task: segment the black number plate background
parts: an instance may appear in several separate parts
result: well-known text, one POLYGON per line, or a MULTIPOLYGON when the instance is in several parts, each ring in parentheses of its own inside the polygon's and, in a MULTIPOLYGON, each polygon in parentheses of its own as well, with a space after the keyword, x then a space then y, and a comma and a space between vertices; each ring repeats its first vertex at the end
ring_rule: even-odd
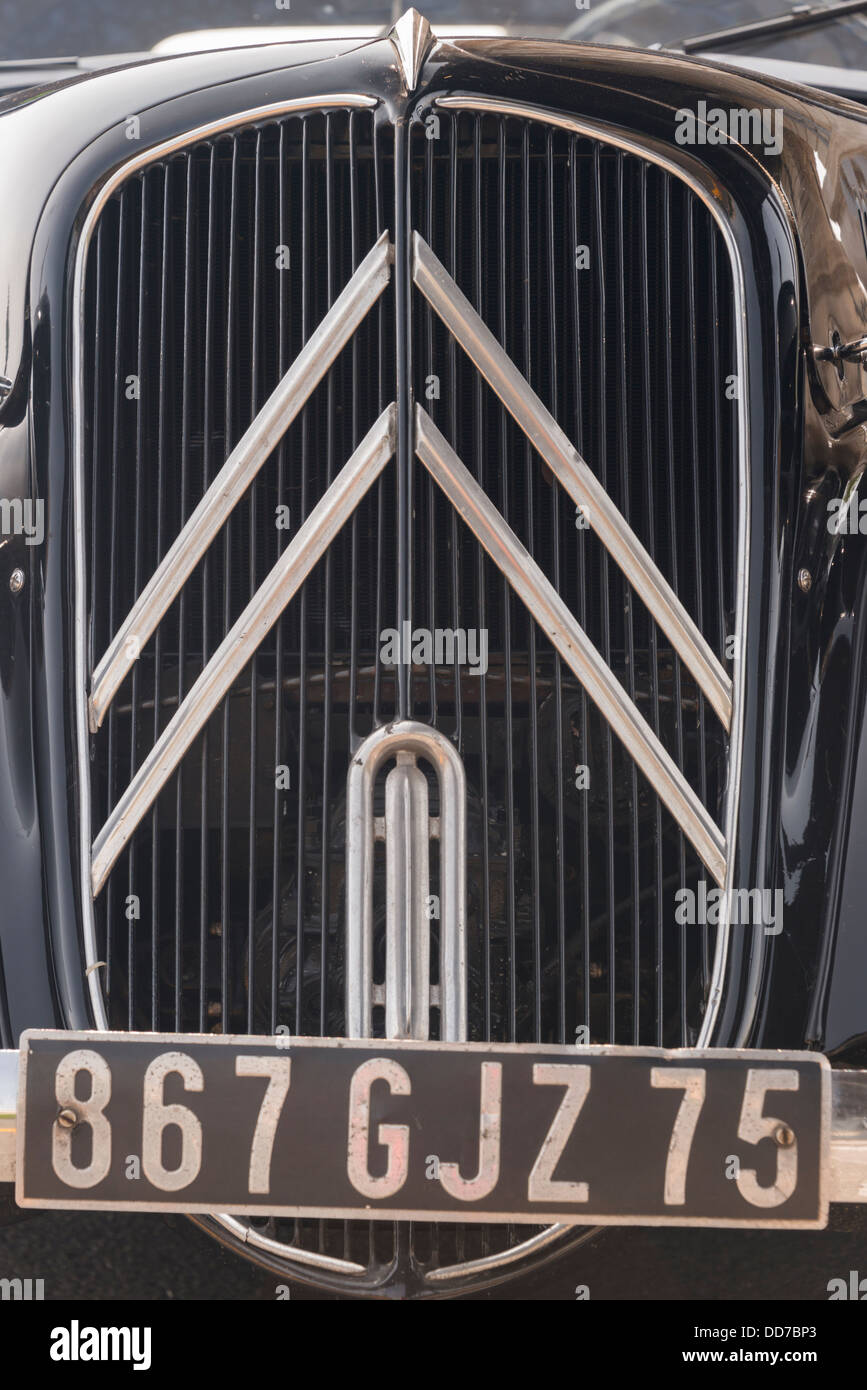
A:
MULTIPOLYGON (((27 1206, 206 1211, 543 1222, 823 1226, 828 1218, 824 1187, 829 1142, 830 1076, 827 1060, 819 1054, 798 1053, 474 1045, 369 1041, 216 1037, 212 1036, 37 1032, 22 1035, 17 1200, 27 1206), (52 1140, 59 1108, 55 1093, 55 1071, 63 1056, 82 1047, 97 1053, 111 1068, 111 1096, 104 1113, 111 1127, 111 1161, 106 1177, 81 1191, 62 1182, 52 1166, 52 1140), (201 1165, 190 1183, 177 1191, 161 1191, 128 1160, 142 1154, 144 1074, 150 1062, 166 1052, 183 1052, 202 1068, 203 1090, 187 1092, 178 1074, 166 1078, 163 1103, 187 1106, 201 1122, 201 1165), (376 1142, 380 1124, 409 1127, 407 1177, 396 1195, 374 1200, 354 1189, 347 1171, 350 1084, 357 1067, 373 1058, 390 1058, 406 1070, 412 1093, 392 1096, 385 1081, 375 1082, 370 1095, 369 1171, 375 1177, 385 1172, 388 1153, 376 1142), (772 1186, 781 1149, 772 1136, 751 1144, 738 1136, 749 1069, 797 1071, 798 1091, 767 1091, 762 1111, 790 1128, 797 1143, 797 1184, 783 1204, 762 1208, 746 1200, 732 1176, 732 1156, 764 1186, 772 1186), (528 1200, 529 1177, 566 1091, 562 1086, 533 1084, 534 1062, 591 1067, 590 1089, 552 1177, 555 1182, 588 1183, 588 1202, 541 1203, 528 1200), (481 1065, 485 1060, 502 1063, 500 1174, 491 1194, 473 1202, 456 1200, 430 1172, 438 1162, 457 1162, 465 1179, 478 1173, 481 1065), (236 1057, 242 1055, 291 1058, 291 1081, 275 1132, 268 1194, 249 1194, 250 1150, 268 1080, 235 1075, 236 1057), (653 1068, 701 1067, 706 1092, 688 1155, 683 1205, 664 1203, 668 1151, 684 1091, 651 1086, 653 1068)), ((180 1132, 171 1126, 163 1134, 162 1161, 169 1170, 180 1162, 180 1132)), ((73 1137, 72 1161, 84 1167, 90 1160, 90 1132, 80 1125, 73 1137)), ((90 1078, 79 1075, 76 1096, 86 1100, 90 1078)))

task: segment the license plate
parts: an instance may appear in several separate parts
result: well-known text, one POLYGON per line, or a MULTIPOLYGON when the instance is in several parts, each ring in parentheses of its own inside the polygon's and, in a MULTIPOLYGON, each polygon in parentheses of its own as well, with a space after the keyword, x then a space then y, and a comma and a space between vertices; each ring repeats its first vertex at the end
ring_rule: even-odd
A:
POLYGON ((368 1040, 30 1031, 22 1036, 16 1199, 21 1206, 478 1221, 820 1227, 826 1225, 831 1073, 827 1059, 816 1053, 406 1042, 368 1040))

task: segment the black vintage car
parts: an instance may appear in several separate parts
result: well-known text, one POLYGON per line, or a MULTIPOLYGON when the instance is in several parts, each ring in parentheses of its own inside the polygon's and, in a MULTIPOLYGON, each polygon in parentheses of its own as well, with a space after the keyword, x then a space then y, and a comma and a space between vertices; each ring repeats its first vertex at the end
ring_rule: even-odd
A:
POLYGON ((776 6, 627 5, 608 0, 534 38, 446 29, 410 10, 393 25, 282 44, 203 39, 121 59, 0 66, 0 598, 0 1175, 19 1206, 187 1212, 219 1240, 277 1274, 345 1294, 443 1298, 519 1277, 607 1223, 822 1227, 831 1202, 867 1201, 867 540, 867 50, 866 3, 773 18, 776 6))

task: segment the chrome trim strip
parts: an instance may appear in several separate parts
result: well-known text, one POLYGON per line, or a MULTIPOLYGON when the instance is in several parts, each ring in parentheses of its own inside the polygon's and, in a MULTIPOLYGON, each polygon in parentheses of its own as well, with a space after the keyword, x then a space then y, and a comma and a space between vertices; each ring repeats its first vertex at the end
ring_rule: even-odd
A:
POLYGON ((232 512, 304 404, 389 282, 394 249, 384 231, 306 343, 223 465, 136 600, 95 669, 89 708, 91 732, 96 732, 120 686, 143 647, 232 512))
MULTIPOLYGON (((447 1282, 462 1278, 495 1271, 514 1263, 546 1247, 567 1233, 574 1232, 574 1226, 559 1223, 547 1227, 532 1237, 498 1253, 457 1264, 445 1266, 426 1272, 425 1283, 447 1282)), ((593 1227, 587 1231, 582 1239, 586 1240, 596 1233, 598 1228, 593 1227)), ((583 1241, 577 1240, 569 1249, 573 1249, 583 1241)))
POLYGON ((725 883, 726 843, 722 834, 620 682, 605 663, 559 595, 423 408, 415 405, 416 452, 462 519, 476 536, 585 689, 628 752, 679 823, 718 885, 725 883))
POLYGON ((80 818, 79 835, 79 885, 81 897, 82 926, 89 996, 96 1026, 105 1030, 108 1025, 98 968, 98 957, 91 882, 91 808, 87 641, 84 471, 86 406, 84 384, 85 318, 84 287, 88 252, 97 221, 109 198, 126 179, 146 165, 191 145, 243 125, 277 118, 284 115, 334 107, 375 108, 378 100, 363 94, 337 94, 295 98, 249 109, 183 132, 137 154, 120 166, 99 188, 85 218, 77 246, 73 278, 72 362, 71 372, 73 461, 72 480, 74 594, 74 671, 77 703, 75 735, 80 818))
POLYGON ((346 845, 346 901, 356 906, 346 917, 346 1036, 352 1038, 369 1038, 372 1032, 374 825, 373 786, 383 762, 401 752, 413 753, 429 762, 436 772, 440 790, 440 1029, 442 1040, 458 1042, 467 1040, 467 952, 466 929, 466 794, 464 766, 453 743, 437 729, 414 721, 402 721, 374 730, 353 757, 347 778, 346 845))
POLYGON ((394 452, 396 409, 392 403, 383 412, 312 511, 216 651, 126 789, 94 841, 91 877, 93 896, 98 895, 116 859, 183 756, 277 619, 338 533, 394 452))
POLYGON ((744 705, 743 681, 749 596, 748 551, 751 505, 749 418, 750 383, 745 280, 743 264, 730 219, 738 213, 725 191, 697 159, 682 150, 676 160, 659 148, 649 147, 627 131, 523 102, 480 96, 441 96, 434 103, 443 109, 487 112, 540 122, 580 134, 619 149, 663 169, 688 187, 705 206, 715 222, 726 245, 732 270, 736 333, 737 372, 741 389, 738 413, 738 444, 740 464, 738 495, 738 559, 736 581, 735 650, 733 660, 732 712, 726 801, 725 840, 728 849, 727 896, 721 912, 707 1003, 697 1045, 709 1047, 722 1001, 729 942, 731 877, 736 847, 742 770, 744 705))
POLYGON ((698 682, 727 731, 731 722, 731 681, 720 662, 643 545, 583 459, 430 248, 417 231, 412 233, 414 282, 576 504, 584 509, 587 521, 698 682))
MULTIPOLYGON (((358 1277, 368 1273, 367 1268, 354 1262, 306 1250, 302 1247, 291 1246, 262 1234, 250 1225, 245 1225, 239 1218, 226 1214, 216 1213, 204 1219, 214 1221, 247 1246, 254 1249, 334 1274, 358 1277)), ((200 1217, 197 1224, 203 1224, 200 1217)))
POLYGON ((430 1035, 430 925, 426 912, 429 893, 430 828, 427 779, 417 765, 414 753, 399 751, 396 764, 385 778, 386 932, 385 991, 385 1037, 427 1039, 430 1035))

